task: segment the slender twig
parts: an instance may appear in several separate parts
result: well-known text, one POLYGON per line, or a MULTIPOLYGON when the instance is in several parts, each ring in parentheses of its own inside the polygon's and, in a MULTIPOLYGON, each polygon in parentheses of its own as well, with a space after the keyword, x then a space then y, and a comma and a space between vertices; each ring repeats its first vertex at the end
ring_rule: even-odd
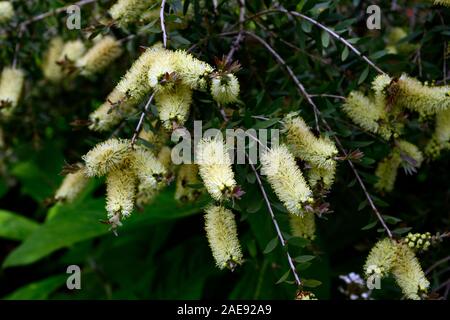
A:
POLYGON ((436 288, 432 290, 432 292, 436 292, 440 290, 446 286, 450 284, 450 279, 447 279, 446 281, 441 284, 436 288))
POLYGON ((338 95, 328 94, 310 94, 310 97, 326 97, 339 99, 344 100, 346 100, 346 97, 338 95))
POLYGON ((372 67, 381 74, 385 74, 385 72, 374 63, 365 55, 363 54, 357 49, 348 41, 331 29, 315 20, 307 16, 295 11, 289 11, 282 7, 270 9, 259 12, 247 18, 247 20, 253 19, 260 16, 273 13, 282 13, 297 17, 306 20, 316 26, 320 28, 328 33, 336 39, 341 42, 351 50, 372 67))
MULTIPOLYGON (((321 114, 319 110, 302 84, 295 75, 292 70, 282 57, 263 39, 256 35, 250 32, 246 31, 246 35, 247 34, 255 39, 263 45, 274 57, 280 65, 286 69, 289 75, 293 81, 296 85, 300 93, 305 97, 307 101, 313 108, 314 113, 318 121, 319 117, 325 127, 329 132, 333 132, 329 124, 321 114)), ((366 187, 360 176, 353 163, 349 158, 347 152, 343 146, 339 138, 335 135, 332 135, 339 149, 347 160, 347 161, 367 199, 372 210, 375 214, 390 238, 394 237, 393 236, 391 231, 385 222, 377 208, 374 203, 372 198, 368 192, 366 187)), ((318 123, 316 124, 318 127, 318 123)))
POLYGON ((239 32, 233 43, 229 52, 226 58, 226 62, 230 62, 231 61, 234 54, 238 49, 240 44, 244 37, 244 32, 245 12, 246 12, 245 5, 245 0, 237 0, 239 5, 239 32))
POLYGON ((162 0, 161 4, 160 13, 160 18, 161 28, 163 35, 163 44, 164 48, 167 48, 167 35, 165 26, 164 13, 165 6, 166 0, 162 0))
POLYGON ((450 256, 448 256, 444 258, 439 260, 436 262, 425 271, 426 276, 428 274, 437 267, 442 264, 450 260, 450 256))
MULTIPOLYGON (((273 223, 275 227, 279 240, 284 248, 287 246, 287 243, 283 236, 280 228, 274 214, 272 207, 265 190, 259 175, 256 169, 253 164, 249 160, 249 163, 255 175, 260 189, 271 217, 273 223)), ((289 253, 287 249, 285 250, 290 268, 294 276, 296 284, 299 286, 303 285, 297 272, 292 258, 289 253)))
POLYGON ((22 37, 25 30, 25 28, 23 27, 19 27, 18 38, 15 48, 13 60, 12 65, 13 70, 15 68, 16 68, 18 60, 18 55, 20 50, 22 37))
POLYGON ((35 16, 21 23, 20 23, 19 27, 25 27, 34 22, 42 20, 53 15, 55 15, 61 13, 65 11, 70 7, 74 5, 78 6, 82 6, 98 1, 96 0, 83 0, 58 8, 35 16))
POLYGON ((314 102, 306 91, 302 83, 298 80, 290 66, 286 64, 285 60, 263 39, 257 35, 253 33, 248 31, 244 31, 245 33, 253 38, 262 44, 274 57, 281 66, 285 68, 290 77, 291 77, 300 93, 307 101, 313 108, 315 118, 316 128, 317 132, 320 132, 319 121, 319 110, 314 102))
POLYGON ((150 96, 144 108, 143 112, 142 112, 137 126, 135 130, 132 139, 131 144, 133 147, 139 134, 142 128, 143 123, 145 116, 146 115, 148 111, 155 94, 154 91, 150 96))

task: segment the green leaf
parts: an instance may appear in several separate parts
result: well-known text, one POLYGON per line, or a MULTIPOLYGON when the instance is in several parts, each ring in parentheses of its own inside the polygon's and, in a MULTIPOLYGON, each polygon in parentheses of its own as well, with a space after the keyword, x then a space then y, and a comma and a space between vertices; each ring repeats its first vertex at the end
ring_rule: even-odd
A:
POLYGON ((324 31, 322 31, 321 38, 322 45, 325 49, 326 48, 329 46, 330 40, 330 36, 328 32, 324 31))
POLYGON ((306 33, 310 33, 312 29, 312 24, 309 22, 305 20, 302 20, 301 23, 302 30, 306 33))
POLYGON ((58 275, 47 278, 46 279, 31 283, 18 289, 4 298, 7 300, 44 300, 48 298, 50 294, 51 294, 60 287, 66 282, 67 275, 58 275))
MULTIPOLYGON (((109 230, 109 226, 101 223, 98 221, 106 219, 106 213, 104 207, 104 199, 92 199, 72 205, 65 205, 59 204, 52 208, 52 218, 48 220, 38 228, 18 247, 7 256, 3 264, 4 267, 9 267, 30 264, 42 258, 59 249, 68 247, 78 242, 107 234, 113 234, 109 230)), ((150 204, 143 213, 135 213, 128 219, 123 222, 123 227, 119 228, 118 232, 127 228, 144 227, 161 221, 183 217, 199 212, 201 207, 206 202, 200 201, 194 205, 178 205, 173 198, 173 192, 167 191, 162 193, 154 200, 158 205, 154 206, 150 204)))
POLYGON ((291 271, 290 268, 288 271, 284 273, 280 279, 276 282, 276 284, 280 284, 286 281, 291 271))
POLYGON ((312 260, 316 257, 312 255, 301 255, 303 256, 299 256, 293 259, 298 263, 304 263, 312 260))
POLYGON ((272 126, 277 123, 281 119, 277 118, 267 120, 258 122, 252 127, 255 129, 264 129, 272 126))
POLYGON ((358 83, 359 84, 363 83, 367 77, 369 73, 369 66, 367 66, 361 74, 359 78, 358 83))
POLYGON ((263 252, 265 254, 267 254, 271 252, 277 247, 278 243, 278 238, 277 236, 274 238, 268 243, 263 252))
POLYGON ((363 230, 367 230, 371 229, 377 225, 378 221, 379 220, 376 220, 368 224, 362 228, 360 229, 363 230))
POLYGON ((39 225, 38 223, 34 221, 15 213, 3 210, 0 210, 0 238, 4 238, 14 240, 23 240, 31 234, 39 225))
POLYGON ((388 223, 393 224, 395 224, 403 220, 389 215, 382 215, 383 219, 388 223))
POLYGON ((341 56, 341 60, 344 61, 348 58, 349 52, 349 50, 347 46, 345 46, 342 52, 341 56))
POLYGON ((321 281, 313 279, 304 279, 302 280, 303 286, 313 288, 321 285, 322 283, 321 281))
POLYGON ((405 227, 401 228, 397 228, 391 232, 397 235, 401 235, 406 233, 410 231, 413 228, 409 227, 405 227))

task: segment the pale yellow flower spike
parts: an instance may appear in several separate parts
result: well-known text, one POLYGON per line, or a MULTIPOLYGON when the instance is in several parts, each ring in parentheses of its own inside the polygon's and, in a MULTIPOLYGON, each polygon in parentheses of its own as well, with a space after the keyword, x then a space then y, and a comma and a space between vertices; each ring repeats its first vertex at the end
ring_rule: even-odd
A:
POLYGON ((166 129, 171 130, 183 125, 187 119, 189 115, 190 107, 192 100, 192 90, 186 86, 180 85, 171 90, 168 90, 156 93, 155 98, 155 103, 157 107, 159 117, 163 124, 166 129))
POLYGON ((50 81, 54 83, 59 81, 63 78, 63 74, 61 66, 57 62, 59 61, 63 48, 64 44, 62 38, 58 37, 51 38, 51 40, 43 61, 42 67, 42 71, 45 78, 50 81))
POLYGON ((103 70, 107 67, 117 58, 122 54, 122 50, 121 43, 111 36, 106 36, 102 38, 91 48, 76 62, 76 66, 81 70, 81 75, 90 76, 103 70))
POLYGON ((217 76, 212 79, 211 84, 211 94, 215 101, 221 104, 227 104, 236 102, 238 99, 240 89, 239 82, 235 75, 231 74, 226 74, 222 76, 217 76))
POLYGON ((230 197, 236 186, 236 182, 234 176, 231 166, 231 160, 223 140, 207 138, 209 139, 203 138, 198 144, 196 148, 196 154, 199 167, 199 172, 206 188, 214 200, 220 201, 230 197))
POLYGON ((140 16, 156 2, 151 0, 118 0, 108 11, 111 16, 114 20, 118 21, 120 26, 126 26, 127 24, 135 22, 139 20, 140 16))
POLYGON ((364 267, 364 272, 367 278, 368 277, 374 274, 383 277, 390 273, 396 260, 396 257, 398 248, 396 243, 393 239, 385 238, 376 243, 374 247, 371 250, 366 260, 364 267))
POLYGON ((290 213, 298 215, 302 215, 302 209, 305 202, 313 202, 312 193, 295 161, 294 157, 285 145, 279 145, 281 146, 274 147, 265 153, 261 158, 262 169, 277 196, 282 202, 290 213))
POLYGON ((428 143, 425 149, 425 153, 431 158, 434 159, 438 158, 442 150, 446 149, 450 149, 450 108, 446 110, 441 111, 436 114, 435 126, 435 130, 431 139, 428 143))
POLYGON ((397 140, 396 143, 396 147, 398 150, 401 156, 405 157, 405 156, 411 161, 414 166, 414 167, 419 168, 421 165, 423 161, 423 155, 419 148, 413 144, 405 140, 397 140))
POLYGON ((449 6, 450 8, 450 0, 434 0, 434 4, 437 5, 449 6))
POLYGON ((306 212, 303 216, 291 215, 289 216, 290 228, 291 228, 292 236, 297 237, 301 237, 307 239, 314 240, 316 236, 315 233, 316 232, 315 215, 314 213, 306 212))
POLYGON ((164 178, 167 173, 167 170, 164 166, 154 155, 150 150, 145 147, 141 146, 137 146, 133 152, 133 157, 131 162, 131 166, 136 173, 139 180, 140 184, 148 185, 150 189, 151 188, 156 188, 160 184, 164 183, 164 178))
POLYGON ((11 2, 7 1, 0 1, 0 23, 5 23, 9 21, 13 18, 14 14, 14 9, 11 2))
POLYGON ((121 168, 125 161, 130 159, 131 151, 131 145, 129 140, 125 140, 112 138, 97 145, 85 155, 81 158, 85 161, 86 169, 86 175, 90 177, 97 176, 101 176, 105 175, 111 171, 116 171, 121 168))
POLYGON ((3 69, 0 78, 0 106, 2 106, 0 109, 0 114, 5 117, 9 117, 17 106, 21 95, 24 83, 24 72, 20 69, 16 69, 7 67, 3 69))
POLYGON ((336 162, 329 168, 321 168, 314 166, 307 170, 306 173, 308 182, 311 187, 315 187, 320 182, 322 182, 325 189, 330 189, 333 184, 335 179, 336 167, 336 162))
POLYGON ((422 116, 426 116, 436 114, 436 113, 450 108, 450 98, 449 94, 450 90, 450 86, 430 86, 423 84, 419 81, 404 74, 400 78, 396 83, 395 102, 398 106, 418 112, 422 116))
POLYGON ((397 151, 393 151, 390 156, 387 157, 380 161, 374 174, 379 178, 375 185, 375 188, 380 191, 392 192, 397 175, 397 171, 402 161, 400 155, 397 151))
POLYGON ((210 247, 217 266, 219 269, 229 268, 233 270, 236 266, 242 264, 243 260, 241 249, 238 238, 237 232, 237 228, 234 214, 229 210, 223 207, 215 206, 209 206, 205 211, 205 228, 210 247))
POLYGON ((182 164, 178 172, 177 177, 176 183, 175 200, 183 202, 191 202, 196 200, 200 194, 201 190, 194 188, 190 187, 190 185, 197 185, 201 183, 198 174, 198 166, 195 164, 182 164))
POLYGON ((334 158, 338 153, 336 146, 329 138, 317 137, 312 133, 309 127, 302 118, 296 115, 296 113, 289 113, 284 120, 286 142, 290 150, 294 156, 308 162, 312 166, 320 168, 324 168, 332 170, 335 166, 335 162, 334 158))
POLYGON ((118 124, 119 124, 122 119, 128 117, 135 111, 134 104, 130 103, 127 99, 125 95, 120 92, 115 88, 108 96, 105 102, 101 105, 93 112, 89 115, 89 119, 91 122, 88 128, 95 131, 105 131, 109 130, 118 124))
POLYGON ((208 76, 214 69, 207 63, 195 58, 190 54, 182 50, 178 50, 172 53, 172 58, 175 69, 183 84, 187 86, 193 90, 206 90, 208 76))
POLYGON ((106 200, 106 209, 108 213, 108 218, 113 218, 118 216, 121 218, 127 218, 133 211, 136 192, 136 176, 133 171, 125 169, 117 169, 109 172, 107 176, 106 183, 107 188, 106 193, 107 193, 106 200))
POLYGON ((86 48, 84 44, 81 40, 76 40, 72 41, 69 41, 65 43, 63 47, 60 55, 58 59, 58 61, 63 61, 68 60, 73 62, 77 60, 82 57, 86 50, 86 48))
POLYGON ((58 189, 55 194, 55 200, 60 201, 71 202, 84 190, 90 179, 86 176, 84 168, 81 169, 73 173, 67 174, 63 181, 61 185, 58 189))
POLYGON ((429 286, 429 282, 426 277, 415 254, 406 244, 399 243, 396 257, 395 262, 392 269, 392 273, 403 293, 407 299, 420 300, 419 293, 425 293, 429 286))
POLYGON ((387 140, 390 138, 391 134, 388 130, 380 130, 379 120, 385 118, 385 112, 383 108, 379 108, 382 107, 374 101, 365 96, 359 91, 354 91, 350 93, 342 107, 345 113, 351 118, 353 122, 360 126, 364 129, 370 132, 380 134, 383 138, 387 140))

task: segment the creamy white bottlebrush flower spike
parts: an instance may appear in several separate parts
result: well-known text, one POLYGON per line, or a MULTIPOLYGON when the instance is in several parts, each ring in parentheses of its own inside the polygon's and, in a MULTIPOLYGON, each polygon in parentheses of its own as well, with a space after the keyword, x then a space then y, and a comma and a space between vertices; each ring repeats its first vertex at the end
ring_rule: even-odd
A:
POLYGON ((11 2, 9 1, 0 1, 0 23, 4 23, 9 21, 13 18, 14 14, 14 9, 11 2))
POLYGON ((79 74, 86 76, 90 76, 94 74, 102 71, 108 66, 117 58, 122 54, 123 50, 122 51, 121 43, 111 36, 104 36, 93 45, 80 59, 76 61, 76 66, 81 70, 79 74))
POLYGON ((113 138, 98 144, 85 155, 82 158, 85 163, 87 176, 91 177, 96 176, 103 176, 112 171, 119 169, 123 164, 125 160, 129 159, 131 150, 130 140, 125 140, 113 138))
POLYGON ((137 177, 133 171, 123 168, 125 169, 117 169, 109 172, 106 179, 106 194, 106 209, 108 213, 108 218, 113 219, 109 221, 112 223, 113 229, 116 225, 113 223, 117 217, 124 218, 128 217, 133 211, 136 192, 136 181, 137 177))
POLYGON ((77 60, 82 57, 86 50, 86 48, 84 44, 81 40, 72 40, 74 41, 69 41, 65 43, 62 49, 59 58, 56 60, 60 62, 68 60, 73 62, 77 60))
POLYGON ((163 125, 166 129, 171 130, 184 124, 189 116, 190 106, 192 102, 192 90, 188 87, 183 85, 179 85, 174 88, 169 90, 165 90, 161 92, 157 92, 155 95, 155 102, 157 107, 159 119, 162 121, 163 125))
POLYGON ((438 112, 436 115, 434 132, 432 136, 425 149, 425 153, 433 159, 437 158, 440 154, 442 150, 446 149, 450 149, 450 108, 443 111, 438 112))
POLYGON ((289 222, 292 236, 297 237, 301 237, 307 239, 314 240, 316 236, 315 233, 316 231, 315 214, 310 212, 306 212, 302 215, 304 216, 292 215, 289 216, 289 222))
POLYGON ((0 78, 0 106, 2 106, 0 109, 0 114, 6 117, 10 116, 14 110, 17 106, 21 95, 24 83, 24 72, 20 69, 10 68, 8 67, 3 69, 0 78))
POLYGON ((204 138, 198 142, 196 149, 196 157, 199 168, 199 172, 207 190, 214 200, 220 201, 230 197, 233 193, 236 187, 236 183, 232 169, 230 156, 222 139, 214 138, 204 138))
POLYGON ((405 74, 403 74, 398 80, 393 83, 395 93, 394 94, 395 104, 403 108, 418 112, 421 116, 433 115, 440 111, 446 110, 450 108, 450 86, 430 86, 422 83, 416 79, 410 77, 405 74))
POLYGON ((211 94, 215 101, 221 104, 227 104, 232 103, 238 101, 238 98, 240 89, 239 82, 235 75, 228 73, 229 74, 218 75, 213 77, 211 81, 211 94))
POLYGON ((262 169, 274 191, 290 213, 297 215, 302 215, 302 210, 305 203, 313 202, 312 192, 305 180, 302 173, 296 164, 294 156, 290 153, 286 145, 283 144, 272 148, 265 153, 261 158, 262 169))
POLYGON ((46 79, 54 83, 55 83, 61 80, 63 76, 63 73, 61 67, 58 63, 64 46, 64 43, 61 37, 55 37, 50 40, 49 46, 45 54, 42 66, 42 71, 45 78, 46 79))
POLYGON ((84 167, 73 173, 68 173, 64 179, 61 185, 56 192, 54 197, 56 201, 72 202, 85 188, 89 181, 89 179, 86 175, 84 167))
POLYGON ((89 116, 91 123, 89 129, 96 131, 105 131, 109 130, 119 123, 123 119, 129 116, 136 111, 136 107, 151 90, 147 77, 147 73, 152 64, 157 60, 159 56, 158 52, 162 50, 161 45, 154 45, 144 51, 125 74, 113 90, 108 96, 105 102, 89 116))
POLYGON ((420 300, 420 294, 426 292, 429 286, 428 282, 417 258, 412 250, 404 243, 395 241, 391 239, 385 238, 376 243, 368 255, 364 268, 366 277, 374 275, 382 277, 392 274, 407 299, 420 300))
POLYGON ((140 16, 148 9, 159 1, 151 0, 118 0, 108 11, 111 16, 114 20, 118 21, 120 25, 125 26, 130 23, 138 21, 140 16))
POLYGON ((223 207, 212 205, 205 209, 205 228, 210 247, 214 258, 216 262, 217 267, 221 269, 228 268, 232 270, 238 265, 242 264, 243 260, 242 253, 237 234, 237 228, 234 214, 229 210, 223 207))

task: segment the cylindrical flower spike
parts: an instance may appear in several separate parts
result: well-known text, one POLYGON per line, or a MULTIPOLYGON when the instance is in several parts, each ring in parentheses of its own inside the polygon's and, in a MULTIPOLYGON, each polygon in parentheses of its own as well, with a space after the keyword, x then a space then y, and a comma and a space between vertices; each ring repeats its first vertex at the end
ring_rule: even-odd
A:
POLYGON ((60 201, 71 202, 84 190, 90 179, 86 176, 84 168, 77 171, 72 173, 68 173, 64 179, 61 185, 58 189, 55 194, 55 200, 60 201))
POLYGON ((426 116, 434 114, 440 111, 446 110, 450 108, 449 86, 430 86, 423 84, 419 81, 406 75, 402 75, 398 80, 391 84, 392 97, 397 106, 418 112, 422 116, 426 116))
POLYGON ((0 111, 2 115, 6 117, 10 116, 18 104, 21 94, 24 83, 24 73, 21 69, 10 68, 8 67, 3 69, 0 78, 0 111))
POLYGON ((121 167, 125 161, 130 159, 131 153, 131 145, 129 140, 125 140, 112 138, 97 145, 85 155, 81 158, 85 161, 86 169, 86 175, 89 177, 105 175, 111 171, 116 171, 121 168, 121 167))
POLYGON ((434 4, 437 5, 441 5, 450 7, 450 0, 434 0, 434 4))
POLYGON ((86 50, 86 48, 84 44, 81 40, 72 40, 74 41, 69 41, 65 43, 63 47, 60 55, 58 59, 59 63, 60 62, 68 60, 73 62, 77 60, 82 57, 86 50))
POLYGON ((390 156, 387 157, 380 161, 375 172, 376 177, 377 176, 378 180, 375 185, 375 188, 381 191, 391 192, 393 189, 397 175, 397 171, 402 161, 399 152, 393 151, 390 156))
POLYGON ((220 201, 229 198, 233 193, 236 187, 236 183, 231 166, 231 160, 223 140, 217 138, 213 139, 207 139, 203 138, 198 144, 196 148, 196 154, 199 167, 199 172, 206 188, 214 200, 220 201))
POLYGON ((374 247, 371 250, 366 260, 364 267, 364 272, 366 277, 370 276, 374 274, 382 277, 388 274, 392 269, 395 262, 398 248, 397 243, 393 240, 388 238, 384 238, 376 243, 374 247))
POLYGON ((13 18, 14 14, 14 9, 11 2, 9 1, 0 1, 0 23, 4 23, 9 21, 13 18))
POLYGON ((337 164, 334 158, 338 153, 336 146, 329 138, 317 137, 312 133, 309 127, 302 118, 295 113, 289 113, 283 121, 285 129, 286 143, 294 156, 308 162, 313 167, 332 169, 337 164))
POLYGON ((42 67, 42 71, 45 78, 51 82, 55 83, 59 81, 63 78, 63 74, 61 66, 58 63, 63 49, 64 43, 61 37, 55 37, 51 39, 51 40, 43 61, 42 67))
POLYGON ((135 171, 141 185, 142 184, 147 185, 152 188, 156 188, 159 184, 164 183, 164 179, 167 171, 163 164, 157 159, 151 151, 144 147, 137 146, 133 152, 133 158, 131 164, 134 171, 135 171))
POLYGON ((303 203, 313 202, 312 193, 295 161, 294 157, 285 145, 279 145, 281 146, 274 147, 265 153, 261 158, 262 169, 277 196, 283 203, 290 213, 298 215, 302 214, 303 203))
POLYGON ((308 182, 311 187, 314 188, 318 185, 322 187, 326 190, 329 190, 333 184, 335 179, 336 169, 336 161, 331 167, 327 168, 322 168, 314 166, 308 169, 306 172, 308 182))
POLYGON ((211 81, 211 94, 215 101, 221 104, 227 104, 236 102, 238 99, 240 89, 239 82, 235 75, 228 73, 230 74, 219 75, 215 76, 211 81))
POLYGON ((243 260, 241 249, 238 238, 235 218, 233 213, 229 210, 223 207, 217 206, 209 206, 205 211, 205 228, 214 259, 215 259, 217 267, 221 269, 228 268, 232 270, 238 265, 242 264, 243 260))
POLYGON ((392 269, 392 273, 404 295, 407 299, 419 300, 421 299, 420 294, 426 292, 429 286, 429 282, 426 278, 418 260, 411 248, 410 248, 405 244, 399 243, 397 245, 398 249, 396 254, 396 258, 392 269))
POLYGON ((316 232, 315 215, 314 213, 307 212, 302 215, 304 216, 290 215, 289 219, 292 235, 292 236, 297 237, 301 237, 307 239, 314 240, 316 236, 315 233, 316 232))
POLYGON ((428 157, 435 159, 440 156, 441 150, 450 149, 450 108, 446 110, 441 111, 436 114, 435 126, 435 130, 431 139, 428 143, 425 149, 425 152, 428 157))
POLYGON ((190 202, 194 201, 198 198, 202 191, 194 186, 199 185, 201 182, 198 175, 198 166, 195 164, 182 164, 178 172, 177 177, 176 184, 175 199, 182 202, 190 202))
POLYGON ((81 75, 90 76, 103 70, 113 62, 117 58, 122 54, 122 50, 121 43, 111 36, 106 36, 102 38, 91 48, 76 62, 76 66, 81 70, 81 75))
POLYGON ((125 26, 131 23, 138 21, 141 15, 146 12, 146 10, 150 8, 154 3, 153 1, 145 0, 118 0, 108 11, 112 18, 118 22, 120 26, 125 26))
POLYGON ((397 140, 396 143, 396 148, 398 151, 403 161, 406 165, 411 166, 414 168, 419 168, 421 165, 423 161, 423 157, 422 153, 417 146, 405 140, 397 140))
POLYGON ((132 170, 123 169, 117 169, 109 172, 106 181, 107 188, 106 207, 109 219, 119 216, 121 218, 126 218, 132 213, 134 206, 136 191, 136 176, 132 170))
POLYGON ((213 68, 207 63, 195 58, 190 54, 182 50, 178 50, 173 52, 171 58, 175 67, 177 75, 181 80, 183 84, 187 86, 193 90, 205 90, 207 85, 208 76, 210 75, 213 70, 213 68))
POLYGON ((182 126, 188 118, 190 107, 192 100, 192 90, 186 86, 180 85, 170 90, 166 90, 161 92, 157 92, 155 96, 155 101, 158 111, 159 117, 163 124, 166 129, 171 130, 179 126, 182 126))

